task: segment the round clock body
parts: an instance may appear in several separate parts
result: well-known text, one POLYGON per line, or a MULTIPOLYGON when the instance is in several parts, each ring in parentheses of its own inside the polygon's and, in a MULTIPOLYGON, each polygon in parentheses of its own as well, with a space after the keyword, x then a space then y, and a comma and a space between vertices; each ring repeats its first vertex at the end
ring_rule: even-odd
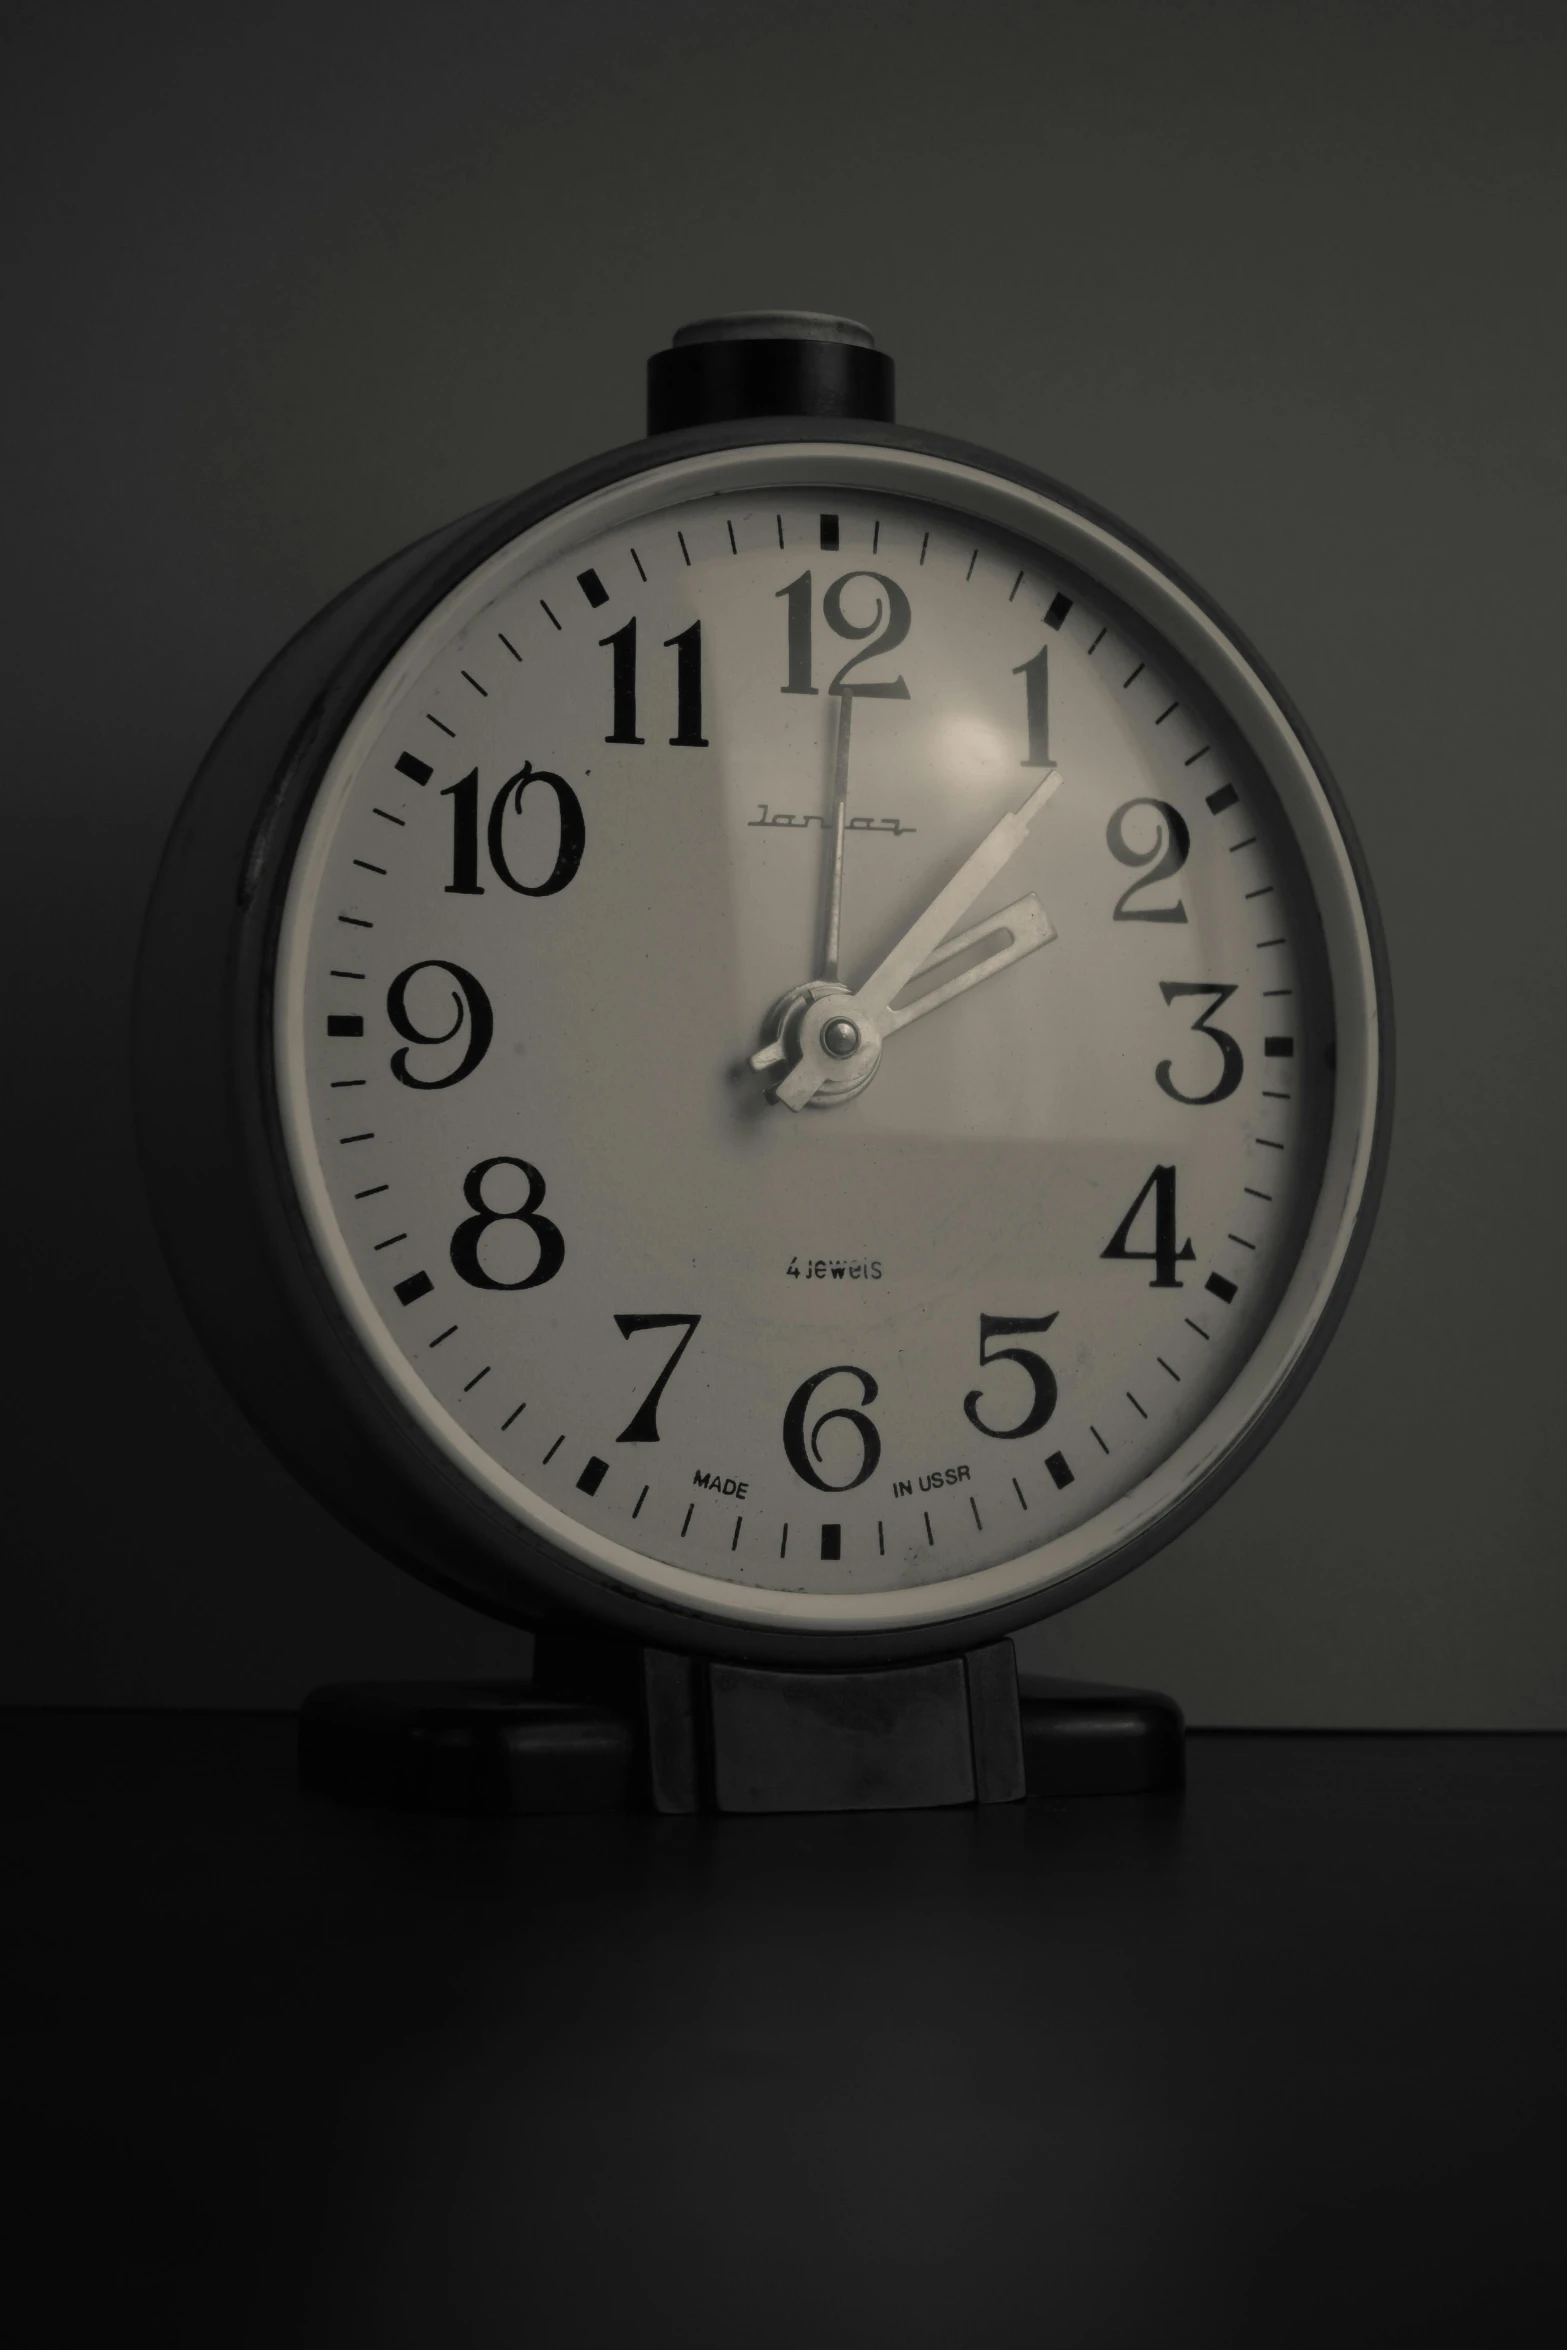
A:
POLYGON ((448 529, 383 566, 312 622, 262 678, 215 746, 174 831, 147 929, 138 1013, 138 1114, 158 1226, 197 1329, 251 1418, 332 1509, 414 1572, 499 1616, 780 1663, 889 1661, 973 1647, 1107 1583, 1190 1523, 1275 1429, 1326 1344, 1364 1248, 1387 1139, 1387 984, 1366 875, 1326 768, 1278 685, 1206 597, 1133 534, 1061 487, 989 454, 891 425, 772 418, 655 436, 448 529))

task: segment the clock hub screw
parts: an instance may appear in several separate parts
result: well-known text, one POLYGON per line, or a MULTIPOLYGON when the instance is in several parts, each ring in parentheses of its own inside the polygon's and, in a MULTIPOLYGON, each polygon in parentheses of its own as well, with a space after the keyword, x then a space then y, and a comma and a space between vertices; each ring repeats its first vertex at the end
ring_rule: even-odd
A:
POLYGON ((824 1050, 835 1059, 848 1059, 858 1050, 861 1042, 860 1032, 853 1022, 844 1018, 837 1018, 828 1022, 821 1034, 821 1042, 824 1050))

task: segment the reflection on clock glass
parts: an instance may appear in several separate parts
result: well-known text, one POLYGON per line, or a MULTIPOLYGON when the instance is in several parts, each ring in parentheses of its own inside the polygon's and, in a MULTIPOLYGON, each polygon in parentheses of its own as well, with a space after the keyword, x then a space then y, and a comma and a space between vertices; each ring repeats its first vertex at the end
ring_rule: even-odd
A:
POLYGON ((526 1524, 570 1525, 719 1588, 861 1595, 954 1581, 1037 1551, 1131 1492, 1196 1431, 1252 1351, 1298 1255, 1331 1119, 1331 1008, 1314 908, 1272 791, 1190 675, 1148 630, 1037 549, 943 507, 859 492, 788 489, 649 511, 544 563, 497 562, 488 601, 398 669, 326 778, 295 871, 280 950, 280 1105, 300 1192, 342 1304, 414 1412, 526 1524))

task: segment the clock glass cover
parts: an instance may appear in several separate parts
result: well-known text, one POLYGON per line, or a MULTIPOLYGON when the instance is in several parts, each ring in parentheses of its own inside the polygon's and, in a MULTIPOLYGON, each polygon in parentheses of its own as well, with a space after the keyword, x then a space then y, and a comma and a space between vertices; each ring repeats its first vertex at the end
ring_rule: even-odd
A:
POLYGON ((519 1613, 527 1548, 540 1540, 594 1579, 746 1627, 865 1631, 955 1619, 1030 1597, 1041 1612, 1149 1546, 1246 1445, 1312 1349, 1363 1203, 1378 1073, 1371 946, 1346 845, 1300 733, 1236 640, 1132 541, 1046 495, 955 459, 824 439, 679 456, 575 501, 500 549, 427 617, 386 668, 336 747, 299 843, 278 931, 273 1034, 278 1119, 310 1242, 358 1344, 429 1440, 519 1528, 519 1613))

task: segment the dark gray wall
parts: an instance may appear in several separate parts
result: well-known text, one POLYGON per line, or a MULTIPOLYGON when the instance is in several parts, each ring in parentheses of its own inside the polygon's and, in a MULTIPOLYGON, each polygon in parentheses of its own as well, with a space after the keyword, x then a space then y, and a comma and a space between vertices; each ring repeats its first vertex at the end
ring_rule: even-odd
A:
POLYGON ((276 644, 339 586, 416 533, 640 430, 641 361, 682 318, 759 303, 833 308, 866 318, 900 362, 903 416, 1016 454, 1108 504, 1201 578, 1284 675, 1345 784, 1381 890, 1399 1001, 1402 1099, 1382 1226, 1349 1316, 1308 1398, 1243 1484, 1157 1562, 1024 1642, 1035 1665, 1163 1683, 1209 1723, 1567 1725, 1562 1423, 1564 734, 1562 710, 1564 19, 1558 6, 1139 4, 598 4, 70 6, 4 10, 6 626, 7 1342, 13 1386, 4 1696, 44 1702, 279 1704, 326 1676, 510 1668, 527 1645, 407 1583, 322 1516, 253 1440, 195 1351, 157 1259, 132 1160, 125 1039, 133 944, 162 836, 206 740, 276 644))

